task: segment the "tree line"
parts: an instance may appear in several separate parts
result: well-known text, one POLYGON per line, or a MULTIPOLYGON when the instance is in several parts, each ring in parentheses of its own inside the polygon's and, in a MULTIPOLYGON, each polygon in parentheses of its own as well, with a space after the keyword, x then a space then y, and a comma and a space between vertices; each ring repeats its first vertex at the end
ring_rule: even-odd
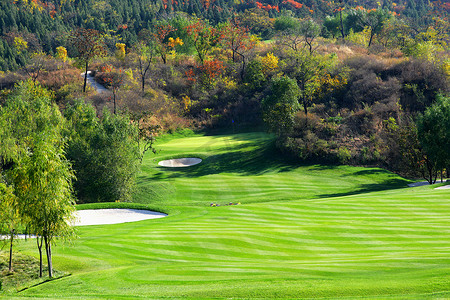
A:
POLYGON ((430 4, 422 0, 393 2, 383 1, 376 4, 366 1, 340 1, 310 0, 299 2, 293 0, 285 1, 274 0, 260 1, 242 1, 236 2, 228 0, 203 1, 199 0, 180 1, 170 0, 129 0, 125 2, 116 0, 106 2, 93 0, 83 1, 38 0, 30 1, 17 0, 19 1, 1 1, 0 8, 0 70, 17 70, 28 62, 26 56, 17 46, 17 38, 24 40, 32 52, 41 51, 53 56, 58 46, 69 46, 68 33, 77 28, 94 29, 110 36, 112 47, 118 39, 129 47, 138 41, 140 32, 145 29, 153 29, 156 20, 181 12, 206 20, 213 25, 220 24, 236 16, 244 20, 245 25, 263 38, 271 38, 275 33, 273 20, 282 17, 307 18, 324 25, 322 36, 339 36, 343 38, 351 32, 360 31, 366 26, 371 26, 370 35, 374 36, 380 29, 379 23, 385 18, 385 12, 390 12, 402 19, 402 25, 413 28, 411 33, 424 31, 434 23, 433 17, 448 19, 448 7, 438 1, 430 4), (360 21, 362 7, 372 11, 360 21))

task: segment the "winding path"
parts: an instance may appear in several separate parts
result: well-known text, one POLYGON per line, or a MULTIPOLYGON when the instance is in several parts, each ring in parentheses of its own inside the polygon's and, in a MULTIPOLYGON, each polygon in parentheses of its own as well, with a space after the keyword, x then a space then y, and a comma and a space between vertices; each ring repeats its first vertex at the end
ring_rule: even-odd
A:
MULTIPOLYGON (((104 87, 104 86, 100 84, 95 81, 93 76, 90 74, 93 72, 89 71, 87 73, 87 82, 90 86, 94 88, 97 93, 101 93, 109 91, 108 90, 108 89, 104 87)), ((80 75, 84 78, 85 73, 83 73, 80 75)))

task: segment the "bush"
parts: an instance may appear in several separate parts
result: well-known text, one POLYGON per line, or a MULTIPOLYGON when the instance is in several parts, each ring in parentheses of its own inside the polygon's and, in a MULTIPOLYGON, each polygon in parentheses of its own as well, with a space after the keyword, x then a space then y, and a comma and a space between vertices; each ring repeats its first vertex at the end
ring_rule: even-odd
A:
POLYGON ((113 115, 105 109, 100 120, 96 115, 95 109, 91 106, 78 101, 74 105, 67 108, 64 115, 72 124, 66 157, 71 160, 77 179, 74 184, 74 188, 80 203, 96 202, 129 201, 135 185, 135 176, 138 170, 139 162, 139 150, 136 142, 138 134, 137 128, 132 125, 128 117, 120 115, 113 115))
POLYGON ((340 163, 345 164, 349 162, 351 158, 351 154, 350 150, 345 147, 341 147, 338 149, 337 156, 340 163))

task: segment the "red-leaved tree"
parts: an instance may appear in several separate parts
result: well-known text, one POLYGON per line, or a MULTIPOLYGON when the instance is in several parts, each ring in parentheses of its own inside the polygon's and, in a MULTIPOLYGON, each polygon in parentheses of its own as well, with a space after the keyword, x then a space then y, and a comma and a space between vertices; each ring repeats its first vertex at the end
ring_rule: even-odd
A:
POLYGON ((208 53, 214 46, 218 45, 223 38, 223 32, 213 27, 206 23, 207 22, 198 18, 196 21, 185 27, 190 39, 192 44, 196 50, 198 58, 202 64, 203 64, 208 53))

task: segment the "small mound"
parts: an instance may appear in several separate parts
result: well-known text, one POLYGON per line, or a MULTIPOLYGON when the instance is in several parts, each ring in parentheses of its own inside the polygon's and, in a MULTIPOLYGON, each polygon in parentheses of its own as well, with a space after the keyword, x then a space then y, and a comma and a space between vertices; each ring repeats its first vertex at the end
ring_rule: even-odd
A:
POLYGON ((114 224, 139 221, 150 219, 161 218, 167 216, 167 214, 151 211, 146 210, 128 209, 94 209, 90 210, 81 210, 76 212, 76 219, 75 226, 96 225, 114 224))
POLYGON ((173 159, 160 161, 158 164, 159 166, 168 167, 187 167, 191 166, 196 165, 202 162, 202 159, 198 158, 180 158, 176 159, 173 159))

